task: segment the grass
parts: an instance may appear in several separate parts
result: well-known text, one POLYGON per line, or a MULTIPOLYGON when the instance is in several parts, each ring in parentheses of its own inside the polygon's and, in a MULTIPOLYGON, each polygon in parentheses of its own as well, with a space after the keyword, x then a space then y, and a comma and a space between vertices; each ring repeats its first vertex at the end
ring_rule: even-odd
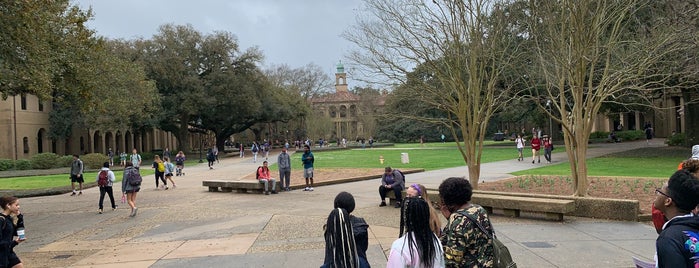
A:
MULTIPOLYGON (((588 159, 587 162, 589 176, 606 176, 656 178, 668 178, 676 170, 679 163, 687 158, 687 148, 668 147, 666 148, 644 148, 618 153, 596 158, 588 159)), ((521 171, 513 173, 515 175, 555 175, 567 176, 571 175, 569 163, 560 163, 562 164, 549 165, 539 168, 521 171)))

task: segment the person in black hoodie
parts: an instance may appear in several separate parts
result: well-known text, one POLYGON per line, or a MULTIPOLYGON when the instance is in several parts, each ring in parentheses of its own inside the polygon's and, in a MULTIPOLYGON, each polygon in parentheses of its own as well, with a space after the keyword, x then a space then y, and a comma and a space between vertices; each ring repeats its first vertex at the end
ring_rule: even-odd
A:
POLYGON ((353 232, 358 255, 360 260, 360 267, 370 267, 367 260, 366 252, 368 248, 368 228, 369 226, 363 218, 357 217, 351 214, 355 207, 355 201, 352 194, 343 191, 337 195, 334 201, 334 208, 341 208, 346 210, 349 216, 353 232))
POLYGON ((22 268, 23 264, 14 251, 14 247, 25 240, 22 236, 14 239, 16 232, 19 228, 24 228, 24 222, 22 214, 20 212, 20 207, 18 198, 11 196, 0 197, 0 207, 2 207, 0 218, 0 267, 22 268), (13 220, 13 217, 16 217, 17 221, 13 220))
POLYGON ((656 197, 654 201, 654 206, 665 214, 669 221, 665 223, 659 236, 656 240, 657 266, 661 268, 666 267, 695 267, 699 262, 699 217, 690 212, 699 204, 699 179, 687 170, 679 170, 673 174, 665 185, 655 191, 656 197))

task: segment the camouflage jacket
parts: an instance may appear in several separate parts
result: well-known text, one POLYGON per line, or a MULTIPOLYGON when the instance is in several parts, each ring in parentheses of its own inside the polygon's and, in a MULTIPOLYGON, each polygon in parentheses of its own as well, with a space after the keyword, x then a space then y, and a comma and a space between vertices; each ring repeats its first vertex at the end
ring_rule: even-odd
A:
POLYGON ((476 225, 465 216, 459 213, 467 213, 477 219, 484 228, 491 232, 493 231, 485 209, 477 205, 472 205, 466 208, 461 209, 451 214, 447 224, 440 238, 444 249, 446 267, 493 267, 493 252, 492 241, 476 225))

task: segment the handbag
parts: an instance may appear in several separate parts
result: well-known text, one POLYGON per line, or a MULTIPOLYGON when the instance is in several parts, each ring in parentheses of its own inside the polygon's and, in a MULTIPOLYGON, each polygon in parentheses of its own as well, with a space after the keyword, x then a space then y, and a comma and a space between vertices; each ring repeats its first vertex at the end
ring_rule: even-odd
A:
POLYGON ((465 216, 477 226, 488 238, 492 239, 493 243, 494 261, 494 268, 516 268, 517 266, 513 260, 508 248, 500 241, 496 237, 494 233, 490 233, 474 218, 470 215, 459 211, 460 214, 465 216))

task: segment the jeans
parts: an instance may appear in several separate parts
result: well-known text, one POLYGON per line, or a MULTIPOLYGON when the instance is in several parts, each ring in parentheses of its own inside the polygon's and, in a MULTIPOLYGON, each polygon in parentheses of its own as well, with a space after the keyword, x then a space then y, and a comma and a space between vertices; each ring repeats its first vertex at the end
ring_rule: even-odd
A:
POLYGON ((105 193, 108 194, 111 202, 112 208, 116 208, 116 206, 113 194, 113 190, 112 186, 102 186, 104 187, 99 187, 100 193, 99 205, 99 209, 103 209, 103 202, 105 195, 105 193))
POLYGON ((382 184, 379 188, 379 192, 382 202, 384 202, 386 195, 387 192, 393 190, 396 197, 397 202, 400 203, 402 199, 402 187, 399 185, 395 187, 391 188, 387 188, 383 185, 382 184))
POLYGON ((284 168, 286 169, 281 169, 279 170, 279 174, 280 180, 279 178, 280 185, 283 189, 286 188, 290 187, 290 177, 291 169, 289 168, 284 168))
POLYGON ((264 184, 264 191, 267 192, 269 191, 269 182, 271 182, 272 186, 272 191, 276 191, 276 180, 273 178, 268 179, 270 180, 266 179, 259 179, 259 182, 264 184))
POLYGON ((544 153, 545 159, 549 162, 551 162, 551 156, 552 150, 549 148, 545 148, 544 153))

